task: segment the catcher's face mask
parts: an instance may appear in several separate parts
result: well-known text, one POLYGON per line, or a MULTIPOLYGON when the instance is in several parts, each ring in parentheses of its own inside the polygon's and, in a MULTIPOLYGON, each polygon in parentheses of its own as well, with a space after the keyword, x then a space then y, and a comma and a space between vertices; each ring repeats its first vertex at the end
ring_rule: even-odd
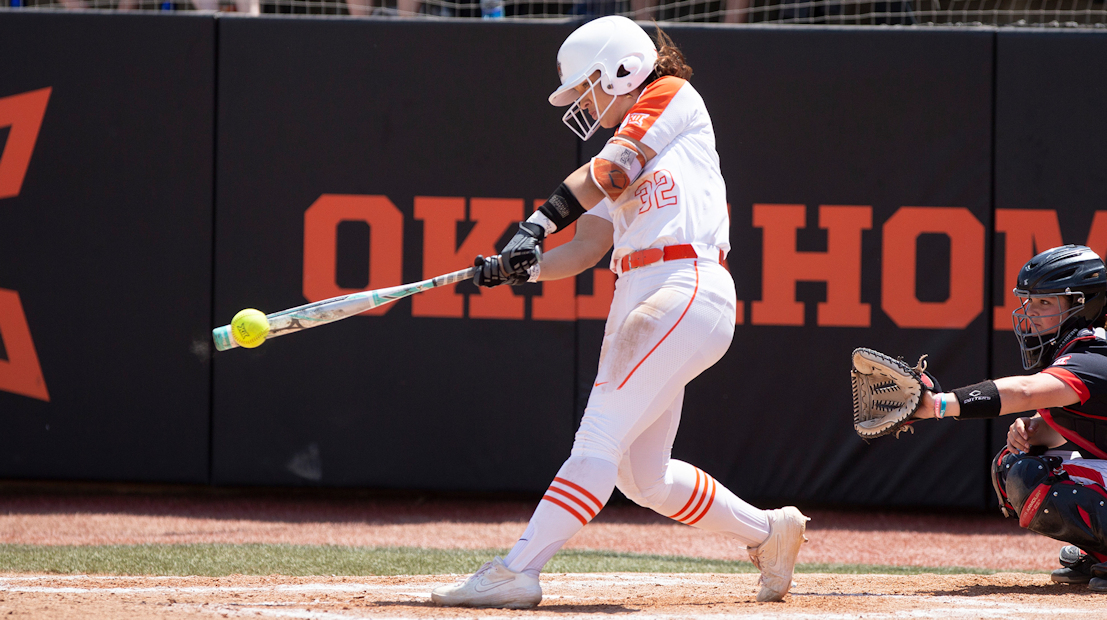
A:
POLYGON ((1013 328, 1019 341, 1024 369, 1030 370, 1038 367, 1047 361, 1057 342, 1068 331, 1061 328, 1070 317, 1079 313, 1084 308, 1084 297, 1082 293, 1042 294, 1033 294, 1028 291, 1015 289, 1014 294, 1022 300, 1020 308, 1012 313, 1013 328))

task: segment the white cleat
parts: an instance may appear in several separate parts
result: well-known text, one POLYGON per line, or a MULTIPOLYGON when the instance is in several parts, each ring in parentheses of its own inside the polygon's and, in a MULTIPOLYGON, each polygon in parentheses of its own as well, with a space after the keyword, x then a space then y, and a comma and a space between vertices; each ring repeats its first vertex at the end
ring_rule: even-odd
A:
POLYGON ((762 586, 756 598, 757 602, 769 602, 782 600, 793 584, 792 580, 795 563, 801 544, 808 541, 804 534, 808 519, 796 507, 790 507, 767 511, 770 528, 770 535, 760 546, 747 548, 750 558, 762 573, 758 583, 762 586))
POLYGON ((431 599, 437 606, 488 607, 522 609, 535 607, 542 600, 542 592, 538 578, 510 570, 503 562, 501 558, 497 556, 490 562, 485 563, 479 570, 467 579, 452 585, 441 586, 432 590, 431 599))

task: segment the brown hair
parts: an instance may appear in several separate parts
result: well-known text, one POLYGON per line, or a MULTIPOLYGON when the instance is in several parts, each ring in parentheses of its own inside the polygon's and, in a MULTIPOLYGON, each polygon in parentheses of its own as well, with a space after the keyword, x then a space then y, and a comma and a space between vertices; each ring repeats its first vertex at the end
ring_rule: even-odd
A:
POLYGON ((673 76, 688 80, 693 74, 693 70, 686 62, 684 55, 676 46, 670 37, 655 23, 656 33, 656 41, 658 49, 658 59, 653 73, 646 82, 651 82, 658 77, 673 76))

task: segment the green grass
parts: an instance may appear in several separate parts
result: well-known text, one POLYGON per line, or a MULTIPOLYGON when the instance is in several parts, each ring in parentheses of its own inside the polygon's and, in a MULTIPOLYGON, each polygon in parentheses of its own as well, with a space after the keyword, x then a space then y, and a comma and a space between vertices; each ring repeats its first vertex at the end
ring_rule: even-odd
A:
MULTIPOLYGON (((82 574, 223 576, 234 574, 261 575, 342 575, 347 576, 469 573, 496 554, 503 555, 507 550, 449 550, 397 547, 308 546, 280 544, 224 544, 57 546, 17 545, 0 545, 0 572, 33 572, 82 574)), ((594 551, 567 550, 559 553, 546 567, 547 572, 561 573, 616 572, 682 573, 753 573, 757 571, 749 562, 594 551)), ((907 567, 831 564, 800 564, 796 572, 851 574, 912 574, 925 573, 948 574, 993 574, 997 570, 955 567, 907 567)))

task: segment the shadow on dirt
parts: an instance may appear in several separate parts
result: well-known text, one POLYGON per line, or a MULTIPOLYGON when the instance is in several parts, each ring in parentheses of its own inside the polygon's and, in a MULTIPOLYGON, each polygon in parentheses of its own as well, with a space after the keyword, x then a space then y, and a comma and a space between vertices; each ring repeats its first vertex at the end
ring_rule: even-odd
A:
POLYGON ((989 585, 973 585, 944 590, 919 591, 919 595, 965 597, 982 597, 1018 595, 1022 594, 1036 596, 1062 596, 1071 595, 1103 597, 1103 602, 1107 606, 1107 594, 1089 590, 1085 585, 1069 586, 1058 584, 1044 584, 1031 586, 1013 585, 1009 586, 989 585))
MULTIPOLYGON (((604 614, 637 613, 642 609, 624 607, 626 606, 611 604, 581 605, 561 604, 542 604, 539 609, 543 612, 556 613, 589 614, 604 614)), ((430 601, 378 601, 371 604, 375 607, 404 607, 434 609, 445 609, 440 608, 430 601)), ((471 609, 473 613, 479 614, 483 611, 497 611, 507 613, 517 613, 517 610, 497 609, 492 610, 480 609, 471 609)))

